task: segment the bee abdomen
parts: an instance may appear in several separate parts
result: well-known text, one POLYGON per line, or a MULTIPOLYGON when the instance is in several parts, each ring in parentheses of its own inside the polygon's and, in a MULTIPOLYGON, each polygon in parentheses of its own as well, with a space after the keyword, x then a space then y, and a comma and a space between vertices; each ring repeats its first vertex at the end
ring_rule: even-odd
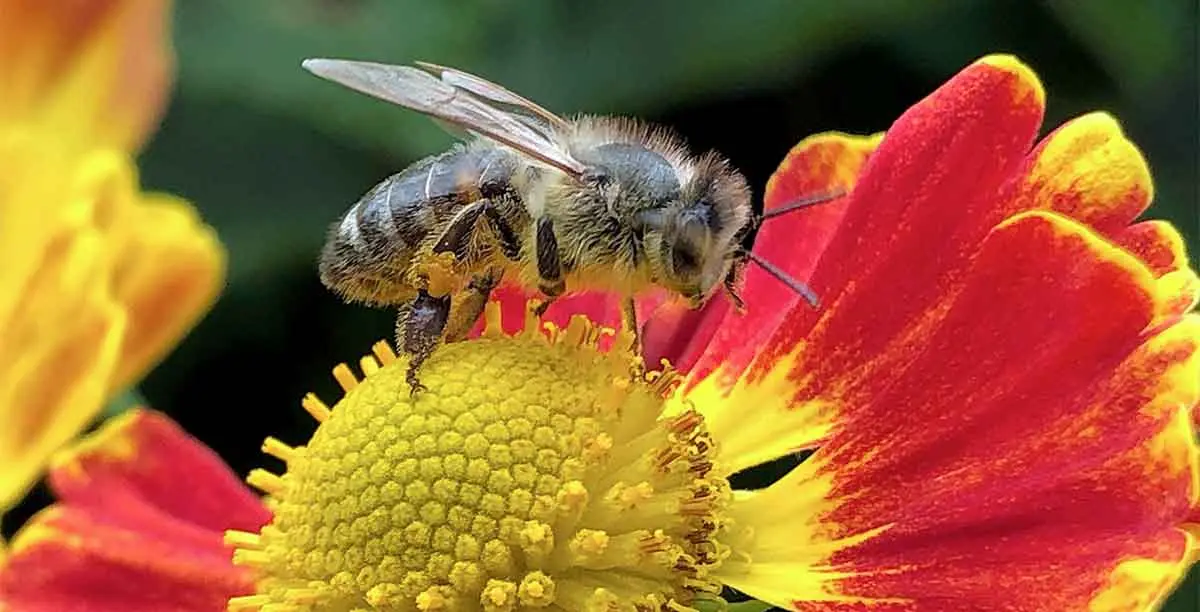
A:
POLYGON ((355 203, 331 230, 323 250, 319 267, 322 281, 328 287, 348 299, 376 304, 396 303, 410 297, 412 290, 405 282, 407 267, 415 252, 446 224, 459 208, 479 199, 511 191, 510 179, 513 165, 507 154, 495 149, 466 149, 460 147, 439 155, 424 159, 380 182, 355 203))

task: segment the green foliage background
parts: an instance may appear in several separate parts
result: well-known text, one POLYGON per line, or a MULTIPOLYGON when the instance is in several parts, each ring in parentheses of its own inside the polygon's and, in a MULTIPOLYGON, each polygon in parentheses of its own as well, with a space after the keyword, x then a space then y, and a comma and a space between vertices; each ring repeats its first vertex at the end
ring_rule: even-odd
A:
MULTIPOLYGON (((318 285, 313 262, 326 228, 354 200, 384 176, 451 143, 447 135, 424 118, 318 80, 299 68, 304 57, 332 56, 400 63, 423 59, 483 74, 558 111, 632 114, 676 126, 695 146, 720 148, 760 187, 790 146, 812 132, 831 130, 867 133, 885 129, 903 110, 975 58, 991 52, 1015 52, 1039 73, 1048 91, 1047 129, 1088 110, 1111 110, 1147 156, 1156 180, 1156 202, 1146 216, 1171 219, 1186 233, 1193 256, 1200 251, 1197 185, 1197 10, 1195 0, 1088 1, 868 0, 637 1, 369 0, 207 0, 177 3, 175 37, 179 58, 178 88, 162 129, 141 161, 146 185, 188 196, 217 228, 231 251, 231 274, 225 295, 213 312, 140 389, 152 405, 171 414, 244 473, 259 463, 258 444, 267 433, 300 442, 312 428, 297 403, 305 391, 334 395, 327 369, 391 333, 391 314, 344 306, 318 285)), ((1200 611, 1200 586, 1195 576, 1169 603, 1169 611, 1200 611)))

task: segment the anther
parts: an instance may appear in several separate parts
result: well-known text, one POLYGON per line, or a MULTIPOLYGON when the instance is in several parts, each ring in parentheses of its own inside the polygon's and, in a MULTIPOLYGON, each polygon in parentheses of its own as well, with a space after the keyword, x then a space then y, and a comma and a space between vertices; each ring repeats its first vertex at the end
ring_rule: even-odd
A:
POLYGON ((259 610, 264 606, 269 604, 271 600, 269 596, 263 595, 250 595, 248 596, 240 596, 231 598, 227 604, 226 610, 229 612, 243 612, 259 610))
POLYGON ((277 475, 260 468, 255 468, 246 476, 246 482, 252 486, 266 493, 273 495, 278 495, 283 492, 285 485, 283 479, 277 475))
POLYGON ((335 379, 345 392, 350 392, 359 384, 358 380, 350 369, 346 364, 342 363, 333 368, 332 373, 335 379))
POLYGON ((518 603, 517 596, 517 585, 509 581, 490 579, 481 594, 480 601, 485 612, 510 612, 515 609, 518 603))
POLYGON ((264 441, 261 448, 262 452, 268 455, 279 459, 285 462, 293 461, 297 454, 296 449, 273 437, 267 437, 264 441))
POLYGON ((556 583, 548 576, 537 570, 526 575, 522 580, 518 588, 518 596, 521 603, 527 606, 544 607, 554 602, 556 583))
POLYGON ((489 300, 485 306, 484 313, 484 320, 485 324, 483 332, 483 337, 496 338, 504 336, 502 310, 499 302, 495 301, 489 300))
POLYGON ((375 356, 382 365, 386 366, 397 360, 397 356, 387 341, 378 341, 372 347, 372 351, 375 356))
POLYGON ((223 536, 223 540, 226 545, 240 549, 260 550, 262 547, 262 542, 259 534, 236 530, 226 530, 223 536))
POLYGON ((360 359, 360 368, 364 375, 364 377, 369 376, 380 369, 379 363, 371 356, 365 356, 360 359))
POLYGON ((307 393, 302 400, 302 407, 319 423, 323 423, 328 420, 331 415, 331 409, 324 403, 313 393, 307 393))
POLYGON ((242 549, 240 548, 233 551, 232 561, 235 565, 261 568, 270 565, 271 558, 265 551, 242 549))

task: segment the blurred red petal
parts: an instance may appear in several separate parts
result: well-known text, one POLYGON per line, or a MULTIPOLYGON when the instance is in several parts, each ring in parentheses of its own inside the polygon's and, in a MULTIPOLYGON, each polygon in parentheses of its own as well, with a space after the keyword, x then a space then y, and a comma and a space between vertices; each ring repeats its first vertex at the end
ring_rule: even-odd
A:
POLYGON ((175 522, 170 530, 148 535, 138 524, 115 522, 82 508, 54 506, 36 516, 18 534, 0 570, 0 609, 21 612, 222 612, 229 597, 253 592, 253 582, 245 570, 232 565, 232 552, 223 545, 221 532, 203 530, 184 522, 175 522))
POLYGON ((55 457, 49 478, 51 486, 60 501, 74 508, 106 516, 113 520, 136 526, 141 522, 150 528, 162 520, 181 521, 218 534, 227 529, 255 530, 270 519, 270 514, 260 501, 231 471, 215 453, 191 437, 166 416, 154 411, 134 409, 106 422, 99 431, 55 457))

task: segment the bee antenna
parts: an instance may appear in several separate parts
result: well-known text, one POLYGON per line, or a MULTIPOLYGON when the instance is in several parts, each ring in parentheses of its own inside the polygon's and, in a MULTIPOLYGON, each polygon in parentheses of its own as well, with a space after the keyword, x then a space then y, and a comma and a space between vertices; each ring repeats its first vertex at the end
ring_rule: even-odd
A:
POLYGON ((840 198, 846 194, 845 189, 837 189, 815 195, 798 198, 783 205, 763 212, 762 217, 763 221, 816 205, 827 203, 840 198))
POLYGON ((809 303, 811 307, 815 309, 819 307, 820 303, 818 296, 807 284, 793 277, 770 262, 751 251, 741 251, 747 258, 773 277, 794 291, 809 303))

